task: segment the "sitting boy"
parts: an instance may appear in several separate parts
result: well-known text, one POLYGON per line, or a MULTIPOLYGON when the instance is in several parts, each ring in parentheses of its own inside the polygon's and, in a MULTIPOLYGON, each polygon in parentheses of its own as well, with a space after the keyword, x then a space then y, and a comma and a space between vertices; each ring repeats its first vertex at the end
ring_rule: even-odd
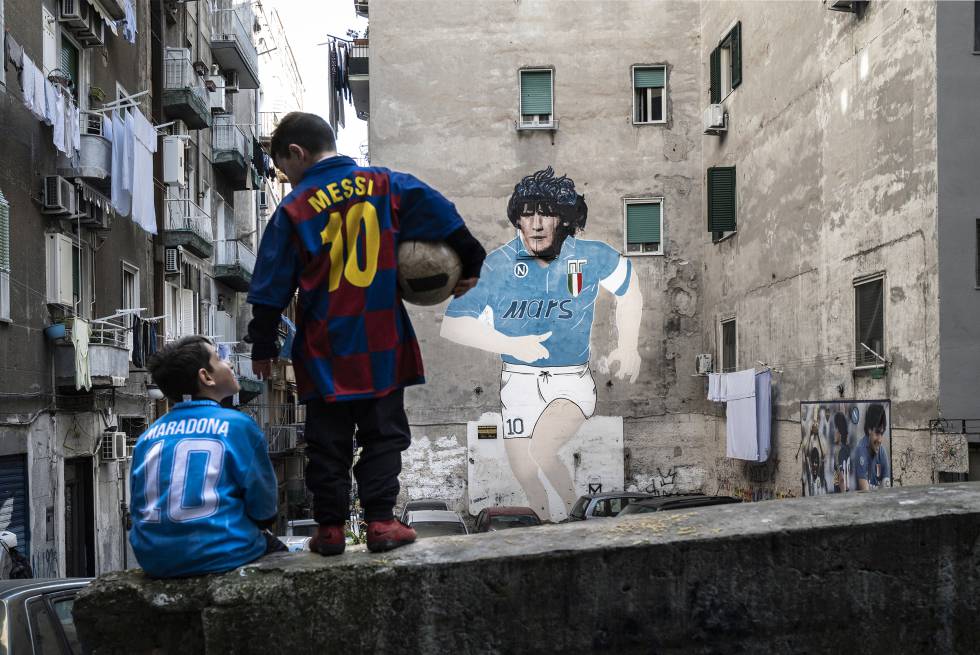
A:
POLYGON ((133 453, 131 482, 132 518, 130 541, 140 566, 153 577, 181 577, 229 571, 271 552, 286 551, 284 544, 263 529, 273 524, 277 513, 277 482, 263 433, 252 419, 241 412, 221 407, 219 402, 240 390, 235 374, 206 337, 190 335, 164 347, 149 360, 148 367, 153 379, 174 406, 141 435, 133 453))

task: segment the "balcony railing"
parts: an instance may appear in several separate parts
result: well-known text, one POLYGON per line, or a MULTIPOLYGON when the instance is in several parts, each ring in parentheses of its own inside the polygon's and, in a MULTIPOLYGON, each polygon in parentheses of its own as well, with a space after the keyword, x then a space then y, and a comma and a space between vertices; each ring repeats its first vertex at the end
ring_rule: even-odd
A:
POLYGON ((252 25, 255 19, 249 2, 229 8, 218 8, 212 14, 212 48, 214 59, 223 69, 237 71, 239 75, 239 87, 246 89, 258 89, 258 55, 252 39, 252 25))
POLYGON ((218 266, 239 266, 248 273, 251 274, 254 269, 256 258, 255 253, 243 243, 235 240, 216 241, 218 248, 215 264, 218 266))
POLYGON ((189 249, 198 257, 207 258, 213 255, 213 242, 212 221, 207 212, 189 199, 167 199, 167 211, 165 245, 170 246, 179 245, 189 249))
POLYGON ((213 164, 232 184, 233 189, 243 190, 248 188, 248 180, 251 157, 251 138, 240 125, 235 124, 235 114, 215 115, 212 130, 212 152, 213 164))
POLYGON ((271 140, 273 132, 287 112, 259 112, 259 139, 266 142, 271 140))
POLYGON ((284 404, 252 404, 239 409, 253 418, 265 432, 270 453, 283 453, 294 449, 303 441, 302 437, 306 414, 304 405, 284 404))
POLYGON ((165 68, 163 92, 163 107, 168 118, 183 120, 190 129, 201 129, 210 125, 210 98, 202 77, 197 74, 192 65, 189 48, 167 48, 165 54, 165 68))

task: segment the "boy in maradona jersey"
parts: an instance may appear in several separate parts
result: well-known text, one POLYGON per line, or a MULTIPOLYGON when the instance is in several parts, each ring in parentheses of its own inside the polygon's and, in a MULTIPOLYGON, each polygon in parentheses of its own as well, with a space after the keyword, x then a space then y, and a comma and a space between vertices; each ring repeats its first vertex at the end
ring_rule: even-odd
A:
POLYGON ((157 421, 138 439, 133 455, 131 483, 132 515, 131 544, 139 564, 153 577, 181 577, 229 571, 271 552, 286 551, 284 544, 263 529, 273 524, 277 513, 277 484, 264 436, 254 421, 243 413, 220 406, 219 402, 239 391, 237 377, 207 338, 192 335, 164 347, 148 363, 154 381, 174 404, 171 410, 157 421))
POLYGON ((557 457, 559 450, 595 411, 597 390, 589 367, 591 334, 595 303, 600 286, 615 296, 618 344, 606 361, 619 365, 615 375, 635 381, 639 371, 638 335, 643 300, 630 262, 606 243, 574 238, 575 233, 584 228, 588 212, 583 196, 576 194, 573 180, 556 176, 550 167, 525 178, 516 186, 507 207, 508 218, 518 230, 517 236, 488 255, 476 287, 465 296, 451 300, 442 327, 442 336, 459 343, 502 355, 501 391, 503 431, 510 466, 535 510, 550 518, 546 492, 538 477, 539 467, 569 509, 577 496, 570 473, 557 457))

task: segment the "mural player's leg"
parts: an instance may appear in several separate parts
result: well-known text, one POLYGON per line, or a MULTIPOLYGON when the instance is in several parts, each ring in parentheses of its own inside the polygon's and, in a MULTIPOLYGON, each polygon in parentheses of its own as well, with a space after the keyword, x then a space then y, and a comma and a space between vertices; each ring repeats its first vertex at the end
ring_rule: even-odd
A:
POLYGON ((533 431, 529 450, 531 457, 538 465, 562 499, 568 513, 578 497, 572 476, 565 464, 558 457, 559 451, 577 432, 586 419, 578 404, 566 399, 556 399, 549 404, 538 420, 533 431))
POLYGON ((531 439, 525 438, 510 438, 504 440, 505 447, 509 464, 514 475, 527 497, 529 506, 543 519, 547 519, 550 515, 546 490, 539 480, 538 473, 539 469, 538 465, 530 455, 528 451, 531 439))

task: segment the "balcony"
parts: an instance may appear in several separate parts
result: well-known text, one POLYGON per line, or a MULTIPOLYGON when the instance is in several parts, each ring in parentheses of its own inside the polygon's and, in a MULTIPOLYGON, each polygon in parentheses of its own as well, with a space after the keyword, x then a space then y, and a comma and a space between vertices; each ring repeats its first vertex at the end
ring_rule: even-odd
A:
POLYGON ((234 190, 247 190, 250 179, 251 141, 239 125, 235 124, 235 114, 215 115, 212 130, 212 150, 213 166, 227 178, 234 190))
POLYGON ((211 126, 210 98, 202 77, 197 74, 191 62, 189 48, 166 48, 165 57, 165 75, 162 99, 163 110, 167 118, 173 120, 178 119, 183 121, 189 129, 202 129, 211 126))
MULTIPOLYGON (((91 323, 88 356, 88 364, 93 388, 119 387, 124 385, 129 373, 129 353, 126 328, 119 322, 91 323)), ((54 353, 55 383, 57 387, 75 389, 76 369, 75 350, 71 340, 74 319, 70 317, 63 320, 64 334, 56 339, 54 353)))
POLYGON ((272 135, 281 120, 288 112, 259 112, 259 141, 263 146, 268 147, 271 142, 272 135))
POLYGON ((354 39, 350 62, 349 82, 355 110, 358 118, 368 120, 370 107, 369 98, 369 39, 354 39))
POLYGON ((354 7, 356 15, 365 18, 369 18, 369 0, 354 0, 354 7))
POLYGON ((206 259, 213 255, 213 234, 211 217, 200 207, 188 199, 168 199, 165 230, 163 236, 164 246, 182 246, 196 256, 206 259))
POLYGON ((248 402, 261 394, 265 387, 265 382, 259 379, 252 369, 252 362, 250 354, 246 353, 232 353, 229 358, 229 364, 236 374, 240 388, 238 395, 238 400, 241 405, 248 402))
POLYGON ((250 2, 229 8, 216 9, 212 14, 212 23, 211 46, 213 59, 223 70, 236 72, 238 76, 238 87, 242 89, 259 89, 258 64, 258 55, 251 37, 254 18, 250 2))
POLYGON ((215 253, 214 272, 214 278, 233 289, 240 292, 244 292, 248 290, 255 264, 255 254, 242 242, 235 240, 216 241, 217 252, 215 253))
POLYGON ((284 404, 252 404, 240 410, 252 417, 263 430, 267 439, 270 455, 287 454, 293 451, 303 444, 303 432, 306 414, 304 405, 284 404))
POLYGON ((66 165, 58 167, 58 174, 67 178, 82 178, 94 184, 102 191, 108 191, 111 172, 111 143, 103 134, 103 124, 101 115, 88 113, 84 111, 80 114, 80 147, 77 161, 65 160, 66 165))

